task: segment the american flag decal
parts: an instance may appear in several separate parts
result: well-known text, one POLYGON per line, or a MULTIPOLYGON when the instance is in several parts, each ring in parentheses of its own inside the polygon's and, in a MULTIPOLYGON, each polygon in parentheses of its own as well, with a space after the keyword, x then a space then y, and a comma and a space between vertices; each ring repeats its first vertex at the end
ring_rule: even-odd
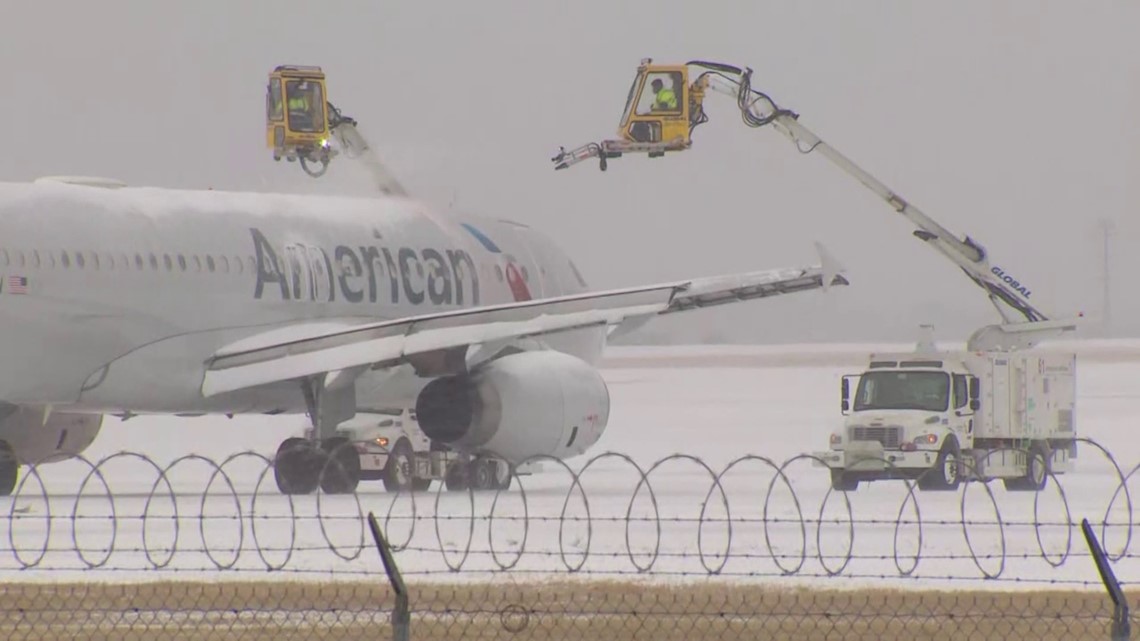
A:
POLYGON ((27 278, 23 276, 9 276, 7 279, 8 292, 11 294, 26 294, 28 282, 27 278))

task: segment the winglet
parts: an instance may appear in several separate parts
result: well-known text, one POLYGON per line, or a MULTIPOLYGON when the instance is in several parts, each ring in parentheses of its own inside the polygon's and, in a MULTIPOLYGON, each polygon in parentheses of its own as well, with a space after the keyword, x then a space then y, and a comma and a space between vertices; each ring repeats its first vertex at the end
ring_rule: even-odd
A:
POLYGON ((841 274, 846 270, 830 253, 818 240, 815 244, 816 249, 820 257, 822 270, 822 287, 824 291, 827 291, 831 285, 848 285, 849 281, 841 274))

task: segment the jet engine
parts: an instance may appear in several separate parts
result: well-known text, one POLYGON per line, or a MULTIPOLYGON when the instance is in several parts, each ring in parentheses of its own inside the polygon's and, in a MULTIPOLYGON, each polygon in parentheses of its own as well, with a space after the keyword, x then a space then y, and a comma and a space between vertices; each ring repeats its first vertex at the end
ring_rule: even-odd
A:
POLYGON ((437 378, 424 387, 417 398, 416 409, 418 425, 428 437, 460 451, 494 454, 512 462, 519 462, 539 454, 565 458, 582 453, 596 442, 604 430, 609 416, 609 393, 600 373, 589 364, 575 357, 557 351, 530 351, 511 354, 492 361, 467 374, 437 378))
POLYGON ((8 444, 20 464, 35 464, 59 461, 82 452, 92 444, 100 429, 103 419, 102 415, 57 412, 47 413, 43 406, 8 406, 0 409, 0 440, 8 444))

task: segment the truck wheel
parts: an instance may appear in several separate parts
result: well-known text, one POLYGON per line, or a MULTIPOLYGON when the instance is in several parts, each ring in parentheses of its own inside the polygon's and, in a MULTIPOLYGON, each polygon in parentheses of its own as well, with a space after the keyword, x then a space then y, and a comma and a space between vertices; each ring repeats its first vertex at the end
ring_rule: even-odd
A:
POLYGON ((1043 444, 1035 444, 1030 447, 1028 455, 1026 475, 1020 478, 1003 480, 1005 487, 1007 491, 1027 491, 1038 492, 1044 489, 1049 476, 1051 456, 1043 444))
POLYGON ((925 491, 954 491, 959 487, 961 480, 961 457, 960 448, 956 439, 951 438, 943 445, 933 467, 926 471, 918 480, 919 489, 925 491))
POLYGON ((406 492, 413 489, 414 465, 412 458, 414 455, 410 446, 406 440, 400 440, 393 449, 385 466, 383 481, 385 489, 390 492, 406 492))
POLYGON ((842 470, 833 469, 830 471, 831 479, 831 486, 834 491, 851 492, 856 491, 859 484, 858 480, 853 478, 847 477, 842 470))
POLYGON ((514 467, 510 465, 504 464, 503 467, 503 475, 495 479, 494 489, 504 491, 510 489, 514 474, 514 467))
POLYGON ((1034 491, 1040 491, 1044 489, 1047 483, 1049 474, 1051 470, 1051 454, 1044 445, 1038 444, 1030 448, 1031 455, 1028 463, 1027 482, 1034 491))
POLYGON ((471 476, 470 481, 473 489, 478 490, 486 490, 495 489, 497 485, 496 471, 497 467, 493 461, 476 459, 471 466, 471 476))

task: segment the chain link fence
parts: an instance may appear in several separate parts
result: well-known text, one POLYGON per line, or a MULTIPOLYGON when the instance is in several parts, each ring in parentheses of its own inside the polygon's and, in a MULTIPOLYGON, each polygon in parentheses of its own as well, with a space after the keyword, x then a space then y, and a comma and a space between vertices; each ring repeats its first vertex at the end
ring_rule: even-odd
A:
MULTIPOLYGON (((1019 594, 893 590, 811 590, 729 585, 657 586, 631 582, 560 582, 520 587, 505 580, 469 585, 415 585, 410 588, 410 639, 618 640, 869 639, 1065 640, 1111 638, 1113 608, 1102 592, 1038 592, 1019 594)), ((326 639, 396 639, 392 618, 395 598, 385 582, 378 581, 325 584, 263 581, 210 583, 165 581, 146 585, 104 584, 98 581, 57 585, 9 584, 4 588, 0 635, 14 641, 77 639, 120 641, 137 639, 267 641, 326 639)))
POLYGON ((574 471, 564 466, 519 483, 510 492, 389 494, 363 487, 356 495, 285 497, 266 487, 267 460, 248 452, 220 461, 190 456, 163 467, 137 454, 122 453, 101 461, 78 461, 80 474, 66 474, 70 462, 51 467, 52 477, 32 469, 7 508, 6 541, 0 532, 0 639, 567 639, 1129 639, 1132 616, 1112 570, 1129 579, 1140 575, 1140 555, 1133 550, 1132 478, 1114 463, 1077 481, 1051 478, 1051 489, 1039 494, 1008 494, 970 485, 956 493, 917 493, 904 482, 854 494, 832 493, 824 476, 752 456, 716 469, 693 457, 671 457, 643 468, 616 454, 601 455, 574 471), (753 472, 735 476, 753 462, 753 472), (1088 513, 1094 523, 1073 518, 1088 513))

